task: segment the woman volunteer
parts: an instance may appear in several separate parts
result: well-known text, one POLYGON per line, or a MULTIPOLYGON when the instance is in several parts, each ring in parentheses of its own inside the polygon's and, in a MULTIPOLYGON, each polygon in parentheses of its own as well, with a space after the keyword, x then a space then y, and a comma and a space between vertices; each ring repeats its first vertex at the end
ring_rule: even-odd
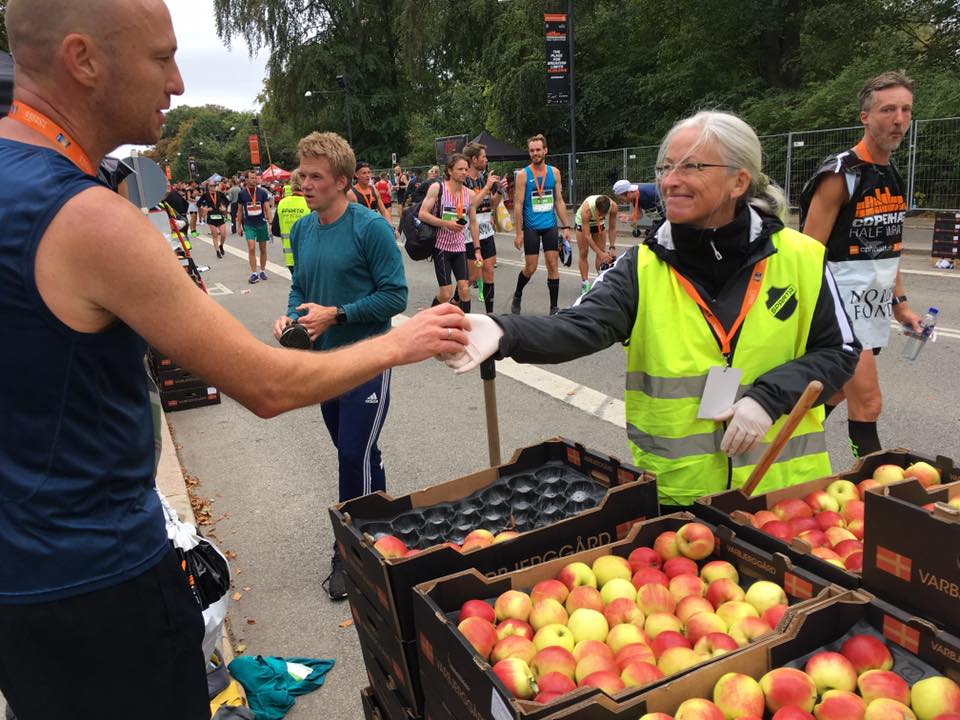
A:
MULTIPOLYGON (((818 242, 784 226, 779 216, 786 207, 782 193, 761 171, 761 146, 753 129, 735 115, 703 111, 674 125, 661 144, 656 172, 667 219, 650 239, 623 255, 574 306, 552 317, 472 316, 469 352, 446 359, 462 373, 495 353, 521 362, 556 363, 587 355, 619 342, 626 344, 627 360, 625 399, 627 435, 635 464, 657 474, 661 504, 686 507, 699 497, 742 485, 810 380, 818 379, 826 386, 821 399, 829 398, 853 373, 860 350, 824 262, 824 248, 818 242)), ((819 405, 808 412, 756 491, 761 492, 831 474, 822 428, 823 409, 819 405)))
MULTIPOLYGON (((464 230, 469 220, 471 237, 479 237, 478 226, 473 199, 473 193, 464 183, 468 168, 467 158, 459 153, 453 153, 446 162, 445 181, 431 185, 421 205, 418 217, 421 221, 437 228, 433 260, 439 288, 432 306, 449 301, 453 293, 450 277, 452 273, 456 281, 460 308, 466 313, 470 313, 471 307, 466 260, 466 247, 464 230), (433 213, 439 207, 440 217, 433 213)), ((479 259, 479 246, 476 250, 479 259)))

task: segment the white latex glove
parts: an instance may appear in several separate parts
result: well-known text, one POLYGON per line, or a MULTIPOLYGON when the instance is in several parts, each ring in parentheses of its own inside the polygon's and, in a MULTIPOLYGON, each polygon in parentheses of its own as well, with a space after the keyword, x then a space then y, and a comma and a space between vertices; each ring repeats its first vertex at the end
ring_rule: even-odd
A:
POLYGON ((743 397, 732 405, 726 412, 713 419, 720 422, 730 420, 720 446, 721 450, 730 457, 748 452, 760 442, 770 428, 773 422, 761 405, 749 397, 743 397))
POLYGON ((486 315, 478 314, 467 315, 472 328, 467 332, 468 344, 465 351, 455 354, 444 354, 442 358, 448 367, 455 369, 456 374, 462 374, 474 369, 498 351, 500 340, 504 334, 502 328, 492 319, 486 315))

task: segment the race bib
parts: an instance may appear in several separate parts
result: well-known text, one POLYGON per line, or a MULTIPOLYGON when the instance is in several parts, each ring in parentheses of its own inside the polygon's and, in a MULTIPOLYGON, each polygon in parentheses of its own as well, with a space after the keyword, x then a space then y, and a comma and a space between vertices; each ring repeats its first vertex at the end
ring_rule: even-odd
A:
POLYGON ((260 216, 262 213, 262 208, 261 204, 254 202, 246 204, 246 212, 249 217, 260 216))
POLYGON ((542 196, 535 193, 531 196, 532 206, 532 211, 535 213, 540 213, 553 212, 554 206, 554 198, 552 189, 543 190, 542 196))
POLYGON ((477 213, 478 227, 480 238, 486 238, 495 235, 495 229, 493 223, 492 212, 477 213))
POLYGON ((222 215, 218 213, 214 214, 210 214, 208 218, 215 221, 219 221, 223 219, 222 215))
POLYGON ((441 220, 455 222, 458 220, 458 216, 457 209, 452 206, 444 206, 442 209, 441 220))

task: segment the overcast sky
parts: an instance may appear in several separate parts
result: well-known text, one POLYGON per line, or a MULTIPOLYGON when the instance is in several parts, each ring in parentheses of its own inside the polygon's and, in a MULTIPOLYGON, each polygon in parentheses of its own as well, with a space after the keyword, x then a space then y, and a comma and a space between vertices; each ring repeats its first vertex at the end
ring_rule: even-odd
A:
MULTIPOLYGON (((165 0, 170 10, 178 42, 177 61, 184 80, 185 92, 182 96, 172 98, 172 107, 184 105, 199 106, 214 103, 240 112, 256 109, 256 98, 262 89, 262 82, 265 75, 265 52, 251 59, 242 38, 235 38, 229 50, 217 36, 211 0, 165 0)), ((111 154, 121 158, 129 155, 130 146, 123 146, 111 154)))

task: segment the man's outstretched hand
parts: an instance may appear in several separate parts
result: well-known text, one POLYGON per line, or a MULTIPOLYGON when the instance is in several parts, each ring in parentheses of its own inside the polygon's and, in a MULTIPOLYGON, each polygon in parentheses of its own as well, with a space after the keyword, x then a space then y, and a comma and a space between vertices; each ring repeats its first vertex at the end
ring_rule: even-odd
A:
POLYGON ((459 307, 444 303, 427 310, 420 311, 382 338, 391 345, 394 353, 392 365, 403 365, 418 362, 431 357, 438 357, 463 353, 468 340, 467 332, 470 327, 470 322, 459 307))

